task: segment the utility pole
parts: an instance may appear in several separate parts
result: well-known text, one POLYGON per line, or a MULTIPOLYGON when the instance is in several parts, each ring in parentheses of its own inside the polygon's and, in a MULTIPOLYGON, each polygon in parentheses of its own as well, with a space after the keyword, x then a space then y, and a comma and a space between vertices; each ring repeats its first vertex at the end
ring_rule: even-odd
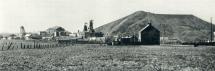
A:
POLYGON ((212 20, 213 18, 211 16, 211 43, 213 40, 213 27, 212 20))

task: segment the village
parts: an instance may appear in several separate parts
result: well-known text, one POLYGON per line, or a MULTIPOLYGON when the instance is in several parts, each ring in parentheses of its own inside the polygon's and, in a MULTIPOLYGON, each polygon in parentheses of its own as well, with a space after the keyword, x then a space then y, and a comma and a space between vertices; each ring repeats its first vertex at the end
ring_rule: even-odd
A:
MULTIPOLYGON (((214 40, 215 32, 211 33, 211 39, 209 40, 202 41, 198 43, 190 42, 182 42, 178 40, 175 38, 162 37, 161 35, 165 34, 165 32, 162 33, 151 24, 154 24, 150 21, 148 21, 147 25, 144 27, 138 32, 137 33, 139 34, 127 34, 125 35, 121 34, 114 36, 116 35, 112 35, 107 32, 96 32, 93 26, 94 24, 93 20, 90 20, 89 23, 84 23, 83 30, 81 31, 77 30, 79 31, 72 33, 69 31, 60 26, 57 26, 51 27, 44 31, 40 31, 39 33, 29 33, 25 30, 24 26, 21 26, 19 30, 20 30, 20 33, 18 34, 12 34, 5 36, 0 35, 0 40, 17 40, 32 41, 36 40, 45 41, 49 41, 56 42, 60 44, 99 44, 118 45, 161 45, 165 44, 178 45, 184 45, 182 44, 192 45, 196 44, 203 45, 209 45, 208 42, 211 45, 213 45, 214 40), (210 43, 210 42, 212 42, 212 44, 210 43)), ((162 31, 164 31, 163 29, 162 31)))
MULTIPOLYGON (((173 44, 171 45, 178 44, 188 44, 190 43, 192 46, 192 43, 191 42, 188 43, 184 43, 178 40, 173 38, 163 37, 159 36, 162 34, 159 30, 154 27, 153 27, 151 22, 147 22, 149 23, 139 31, 137 35, 134 34, 126 35, 121 34, 116 36, 108 34, 106 31, 106 33, 100 32, 95 31, 93 27, 93 20, 90 20, 89 23, 84 23, 83 30, 81 31, 78 30, 78 32, 72 33, 60 26, 56 26, 49 28, 48 29, 44 31, 40 31, 39 33, 29 33, 25 30, 24 26, 21 26, 19 30, 20 30, 20 33, 16 35, 14 34, 12 34, 5 36, 0 35, 0 39, 3 40, 27 40, 27 41, 31 40, 52 41, 60 43, 81 44, 100 44, 117 45, 152 45, 169 44, 173 44)), ((213 33, 211 33, 211 40, 205 41, 200 41, 203 42, 214 42, 214 38, 212 39, 213 36, 215 36, 215 32, 213 33)))
POLYGON ((147 23, 149 24, 143 28, 138 32, 140 34, 136 35, 126 35, 112 36, 107 33, 104 34, 103 32, 96 32, 93 27, 93 20, 89 20, 89 26, 87 22, 86 24, 85 22, 83 31, 79 31, 76 33, 72 33, 68 31, 62 27, 58 26, 56 26, 49 28, 45 31, 41 31, 38 33, 29 33, 25 30, 24 26, 21 26, 19 30, 20 30, 20 33, 18 35, 12 34, 7 36, 1 37, 1 40, 27 40, 25 41, 34 40, 38 40, 51 41, 55 41, 59 43, 69 43, 73 44, 77 43, 84 44, 108 44, 113 45, 117 44, 128 45, 136 45, 140 44, 151 45, 160 45, 160 34, 159 30, 158 30, 151 25, 151 23, 147 23))

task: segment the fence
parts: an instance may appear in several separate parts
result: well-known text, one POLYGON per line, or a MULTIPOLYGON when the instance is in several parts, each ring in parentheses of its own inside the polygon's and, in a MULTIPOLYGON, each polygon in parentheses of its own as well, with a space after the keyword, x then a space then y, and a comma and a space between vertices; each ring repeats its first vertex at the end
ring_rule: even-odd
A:
POLYGON ((49 48, 60 47, 64 47, 69 45, 70 44, 66 44, 62 43, 60 44, 56 42, 51 41, 53 42, 49 41, 37 41, 33 40, 35 41, 20 40, 1 40, 0 43, 0 50, 2 51, 7 50, 22 49, 40 49, 49 48))

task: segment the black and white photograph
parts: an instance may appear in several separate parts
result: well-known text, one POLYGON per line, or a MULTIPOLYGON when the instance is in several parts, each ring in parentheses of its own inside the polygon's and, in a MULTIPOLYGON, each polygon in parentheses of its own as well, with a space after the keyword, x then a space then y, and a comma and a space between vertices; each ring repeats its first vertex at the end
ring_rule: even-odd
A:
POLYGON ((0 71, 215 71, 215 0, 0 0, 0 71))

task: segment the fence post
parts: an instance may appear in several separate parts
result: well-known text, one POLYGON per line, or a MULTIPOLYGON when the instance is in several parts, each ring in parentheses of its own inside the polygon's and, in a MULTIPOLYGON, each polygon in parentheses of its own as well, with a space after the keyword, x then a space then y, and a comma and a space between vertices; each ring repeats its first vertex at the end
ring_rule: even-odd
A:
POLYGON ((43 43, 41 48, 43 49, 44 48, 44 44, 43 43))
POLYGON ((31 46, 29 45, 31 44, 28 44, 28 48, 29 50, 31 46))
POLYGON ((3 52, 4 45, 3 43, 2 50, 3 52))
POLYGON ((40 47, 38 48, 42 48, 42 44, 39 44, 40 47))
POLYGON ((8 50, 9 50, 13 43, 11 43, 13 42, 9 43, 9 45, 7 49, 8 50))
POLYGON ((38 42, 38 48, 40 48, 40 44, 38 42))
POLYGON ((33 43, 33 48, 35 48, 35 39, 33 43))
POLYGON ((43 44, 40 44, 40 48, 43 48, 43 44))
POLYGON ((36 48, 38 48, 38 42, 36 45, 36 48))
POLYGON ((25 45, 23 45, 23 49, 25 49, 25 45))
POLYGON ((22 45, 22 43, 20 43, 21 50, 23 48, 22 45))
POLYGON ((26 45, 26 48, 29 49, 29 45, 30 44, 26 45))

